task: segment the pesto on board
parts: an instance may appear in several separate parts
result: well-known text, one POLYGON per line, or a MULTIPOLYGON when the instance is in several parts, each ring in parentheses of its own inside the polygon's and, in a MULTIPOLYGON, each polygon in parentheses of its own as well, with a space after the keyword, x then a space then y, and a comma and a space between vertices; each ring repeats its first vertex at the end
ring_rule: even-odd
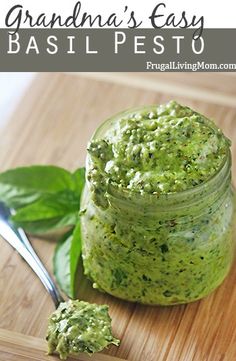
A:
POLYGON ((108 313, 108 306, 104 305, 91 304, 87 302, 75 300, 75 301, 70 300, 70 301, 61 303, 56 311, 53 312, 49 319, 47 334, 48 348, 48 353, 51 354, 55 351, 59 353, 61 359, 66 359, 69 355, 84 352, 90 354, 101 351, 109 345, 112 344, 119 345, 119 340, 112 336, 111 323, 111 319, 108 313))

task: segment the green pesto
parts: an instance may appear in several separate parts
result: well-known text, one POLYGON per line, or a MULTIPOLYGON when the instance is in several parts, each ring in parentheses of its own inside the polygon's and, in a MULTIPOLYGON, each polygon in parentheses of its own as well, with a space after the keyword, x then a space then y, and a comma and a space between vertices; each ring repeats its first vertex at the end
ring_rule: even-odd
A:
POLYGON ((65 360, 69 355, 84 352, 90 354, 101 351, 109 345, 112 344, 119 345, 119 340, 112 336, 111 323, 111 319, 108 313, 108 306, 104 305, 91 304, 83 301, 74 300, 76 301, 71 300, 60 304, 57 310, 53 312, 49 319, 47 334, 46 338, 48 342, 48 353, 51 354, 55 351, 59 353, 61 359, 65 360))
POLYGON ((92 182, 98 182, 99 173, 103 175, 103 180, 135 192, 158 193, 169 193, 182 191, 200 184, 210 178, 217 170, 226 156, 228 151, 229 141, 217 127, 203 116, 189 108, 172 101, 164 105, 132 114, 128 117, 121 118, 114 128, 109 130, 103 139, 91 141, 88 148, 88 152, 96 165, 88 175, 92 182))
POLYGON ((81 217, 83 242, 82 253, 85 273, 93 282, 95 287, 122 299, 149 304, 167 305, 192 302, 209 294, 224 280, 232 263, 234 244, 232 237, 233 206, 233 197, 231 185, 231 173, 230 142, 216 126, 213 122, 187 107, 183 107, 175 102, 157 107, 147 107, 122 113, 104 123, 95 134, 88 146, 87 167, 87 185, 83 193, 81 206, 84 211, 81 217))

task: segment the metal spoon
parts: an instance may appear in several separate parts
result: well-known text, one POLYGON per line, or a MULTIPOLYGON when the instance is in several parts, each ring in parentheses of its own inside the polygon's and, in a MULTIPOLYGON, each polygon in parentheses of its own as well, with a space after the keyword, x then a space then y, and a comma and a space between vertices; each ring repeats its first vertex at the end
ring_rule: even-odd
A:
POLYGON ((8 208, 3 202, 0 202, 0 234, 22 257, 28 264, 40 279, 47 291, 51 296, 56 308, 58 307, 61 302, 65 302, 51 277, 47 271, 39 258, 33 248, 30 242, 22 228, 18 228, 13 225, 10 221, 10 217, 13 211, 8 208))

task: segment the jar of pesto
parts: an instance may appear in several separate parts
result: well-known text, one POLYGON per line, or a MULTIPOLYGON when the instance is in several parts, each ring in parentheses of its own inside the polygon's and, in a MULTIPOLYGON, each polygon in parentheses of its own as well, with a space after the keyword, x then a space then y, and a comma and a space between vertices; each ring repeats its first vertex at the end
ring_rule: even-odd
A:
POLYGON ((82 199, 82 251, 85 274, 92 280, 95 287, 121 299, 149 304, 169 305, 192 302, 206 296, 221 284, 229 271, 233 259, 234 245, 232 234, 233 210, 233 196, 231 184, 231 167, 230 142, 216 126, 213 122, 189 108, 172 101, 166 105, 145 107, 130 110, 112 117, 100 126, 89 143, 86 168, 87 182, 82 199))

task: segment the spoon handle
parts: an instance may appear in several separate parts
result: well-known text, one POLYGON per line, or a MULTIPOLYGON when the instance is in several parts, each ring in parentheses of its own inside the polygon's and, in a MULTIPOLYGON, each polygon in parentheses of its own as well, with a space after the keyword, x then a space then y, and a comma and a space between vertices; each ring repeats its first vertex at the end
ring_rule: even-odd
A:
POLYGON ((11 224, 9 222, 7 218, 6 211, 10 211, 6 207, 0 204, 0 234, 22 257, 28 264, 40 279, 47 291, 51 296, 56 308, 59 306, 60 302, 64 301, 52 279, 40 260, 33 248, 24 231, 20 228, 16 228, 11 224))

